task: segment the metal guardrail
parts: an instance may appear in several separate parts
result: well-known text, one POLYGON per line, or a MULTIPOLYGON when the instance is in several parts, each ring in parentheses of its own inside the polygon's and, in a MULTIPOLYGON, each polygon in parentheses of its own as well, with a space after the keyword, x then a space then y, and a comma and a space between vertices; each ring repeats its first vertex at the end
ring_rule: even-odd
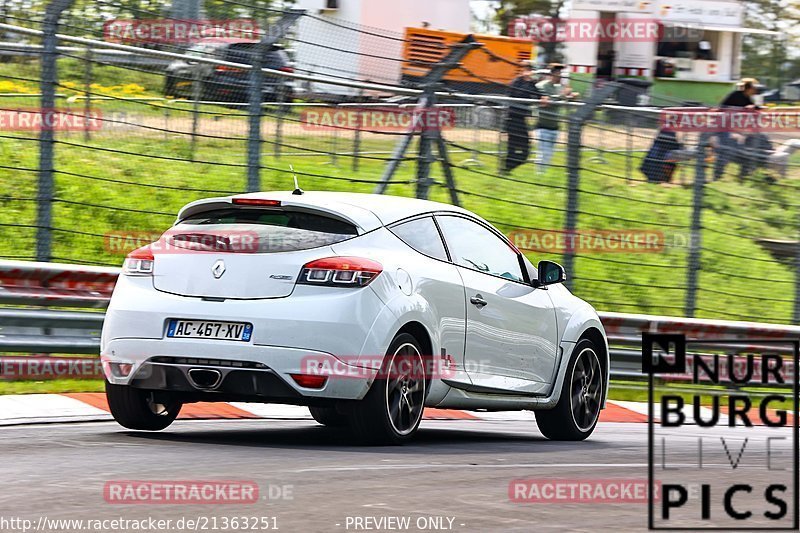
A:
MULTIPOLYGON (((120 270, 113 268, 19 261, 0 261, 0 303, 15 307, 0 307, 0 352, 24 354, 98 354, 104 313, 95 311, 40 309, 44 307, 106 308, 120 270), (16 306, 34 306, 38 309, 22 308, 16 306)), ((717 320, 712 320, 607 312, 600 312, 600 316, 607 333, 611 349, 612 377, 641 377, 641 333, 683 333, 693 340, 692 348, 717 350, 735 346, 717 342, 721 340, 747 340, 751 339, 794 340, 800 339, 800 326, 717 320), (706 345, 702 341, 718 341, 706 345)), ((769 346, 770 351, 781 351, 777 346, 769 346)), ((766 347, 751 345, 752 350, 766 347)))
MULTIPOLYGON (((139 66, 155 70, 164 70, 171 61, 157 58, 150 58, 126 51, 101 49, 95 52, 94 60, 111 65, 139 66)), ((31 57, 36 58, 40 56, 43 50, 43 46, 39 44, 11 42, 0 42, 0 56, 11 57, 31 57)), ((56 50, 61 54, 84 54, 86 49, 81 47, 59 46, 56 50)))

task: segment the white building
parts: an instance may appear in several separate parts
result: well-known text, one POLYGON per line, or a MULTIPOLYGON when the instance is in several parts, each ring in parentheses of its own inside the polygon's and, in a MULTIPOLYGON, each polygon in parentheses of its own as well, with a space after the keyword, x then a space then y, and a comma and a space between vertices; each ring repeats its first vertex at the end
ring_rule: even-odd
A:
POLYGON ((679 100, 690 100, 716 103, 742 75, 740 71, 740 55, 743 35, 747 33, 773 34, 769 31, 743 28, 744 6, 739 0, 573 0, 567 20, 621 25, 636 22, 640 27, 649 22, 659 27, 661 37, 648 40, 625 38, 598 40, 574 39, 565 43, 564 51, 574 78, 592 80, 596 77, 640 77, 653 81, 652 94, 679 100))
MULTIPOLYGON (((403 34, 406 27, 420 27, 427 24, 432 28, 466 33, 470 31, 471 17, 469 0, 297 0, 294 7, 306 10, 310 16, 302 18, 296 30, 295 60, 298 71, 351 80, 367 80, 377 83, 397 84, 401 78, 403 34)), ((334 94, 355 94, 354 90, 330 85, 314 84, 313 91, 334 94)))

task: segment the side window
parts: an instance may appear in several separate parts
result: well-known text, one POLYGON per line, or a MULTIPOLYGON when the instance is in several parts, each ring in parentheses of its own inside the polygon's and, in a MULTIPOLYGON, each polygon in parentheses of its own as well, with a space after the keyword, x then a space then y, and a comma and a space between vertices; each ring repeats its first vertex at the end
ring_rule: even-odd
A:
POLYGON ((447 257, 441 237, 432 217, 426 217, 398 224, 390 228, 395 235, 416 251, 433 258, 447 261, 447 257))
POLYGON ((453 216, 436 216, 443 233, 453 260, 457 264, 466 268, 517 281, 524 281, 517 253, 504 241, 495 234, 483 226, 465 218, 453 216))

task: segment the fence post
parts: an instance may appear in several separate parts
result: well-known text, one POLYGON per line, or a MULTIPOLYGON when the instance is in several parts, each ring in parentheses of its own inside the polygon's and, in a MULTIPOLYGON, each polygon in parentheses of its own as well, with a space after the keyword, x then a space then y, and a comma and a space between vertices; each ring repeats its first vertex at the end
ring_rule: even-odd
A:
POLYGON ((364 94, 363 89, 360 89, 358 95, 359 106, 357 109, 357 120, 356 129, 354 133, 353 145, 352 170, 354 171, 358 171, 360 162, 361 140, 361 135, 363 115, 362 113, 363 105, 362 103, 364 94))
POLYGON ((573 284, 575 256, 574 249, 574 237, 577 226, 579 196, 581 148, 583 121, 576 113, 571 116, 568 123, 567 152, 567 168, 568 174, 567 203, 564 229, 567 243, 564 256, 564 268, 568 274, 567 285, 572 290, 573 284))
POLYGON ((54 193, 54 128, 46 126, 53 123, 52 116, 55 110, 55 106, 57 78, 57 50, 58 40, 56 36, 60 17, 63 12, 70 7, 72 0, 53 0, 47 5, 43 25, 43 47, 41 63, 41 104, 42 126, 40 130, 40 147, 37 200, 37 243, 36 255, 37 261, 50 261, 52 257, 52 208, 54 193))
POLYGON ((199 107, 203 92, 202 87, 203 83, 200 68, 194 70, 194 78, 192 84, 192 98, 193 102, 192 109, 192 120, 190 144, 190 157, 192 161, 196 160, 195 156, 198 130, 199 124, 199 107))
POLYGON ((263 58, 269 48, 262 39, 258 46, 254 47, 253 67, 250 73, 250 83, 248 103, 248 132, 247 155, 247 192, 256 192, 260 190, 261 142, 262 91, 264 77, 262 69, 264 62, 263 58))
POLYGON ((90 120, 89 120, 91 109, 91 85, 93 73, 93 51, 91 45, 86 48, 85 60, 84 83, 85 96, 84 107, 84 140, 88 142, 91 138, 90 120))
POLYGON ((255 192, 260 190, 261 143, 262 90, 264 79, 263 69, 265 56, 272 46, 285 36, 287 32, 301 16, 305 15, 305 10, 291 9, 285 12, 280 19, 265 32, 259 43, 255 48, 253 67, 250 74, 250 82, 248 104, 248 131, 247 154, 247 192, 255 192))
POLYGON ((706 165, 705 158, 706 147, 709 141, 709 134, 701 134, 698 139, 695 166, 695 178, 693 190, 693 204, 690 230, 689 249, 687 271, 687 289, 685 307, 685 317, 690 318, 695 318, 701 251, 702 213, 705 182, 705 175, 706 165))
POLYGON ((283 128, 285 115, 291 111, 291 107, 286 105, 286 101, 288 97, 287 91, 280 88, 276 91, 277 97, 277 112, 275 128, 275 138, 273 147, 273 151, 275 159, 280 159, 281 155, 283 140, 283 128))
POLYGON ((582 136, 584 124, 590 120, 595 110, 606 100, 617 92, 619 86, 615 83, 608 83, 601 89, 593 92, 584 105, 576 110, 569 118, 569 125, 567 143, 567 155, 568 189, 564 232, 567 240, 567 244, 563 258, 563 265, 567 274, 567 285, 570 289, 574 289, 575 255, 574 244, 578 221, 580 174, 581 168, 582 136))
POLYGON ((505 123, 507 118, 507 110, 506 106, 499 105, 501 106, 493 108, 496 110, 498 122, 497 123, 497 148, 496 152, 497 166, 497 173, 499 174, 503 172, 504 168, 504 155, 505 151, 504 136, 505 123))

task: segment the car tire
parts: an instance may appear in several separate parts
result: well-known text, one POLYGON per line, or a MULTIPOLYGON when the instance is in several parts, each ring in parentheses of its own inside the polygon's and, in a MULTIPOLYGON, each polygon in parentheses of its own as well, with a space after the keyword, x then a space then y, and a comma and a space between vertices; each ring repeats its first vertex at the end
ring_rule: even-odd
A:
POLYGON ((165 429, 175 420, 181 410, 182 404, 173 400, 166 403, 156 403, 152 392, 123 385, 116 385, 106 382, 105 386, 107 399, 111 413, 115 420, 124 427, 134 430, 156 431, 165 429))
POLYGON ((320 424, 325 426, 334 428, 343 427, 348 425, 348 419, 346 415, 339 413, 335 407, 309 407, 309 410, 313 418, 320 424))
POLYGON ((390 345, 379 373, 365 397, 354 405, 349 418, 351 427, 356 437, 364 444, 381 445, 397 445, 406 443, 412 439, 418 428, 422 418, 428 383, 420 343, 409 333, 401 333, 396 336, 390 345))
POLYGON ((536 420, 540 431, 547 439, 562 441, 583 441, 591 435, 597 424, 604 395, 605 381, 605 373, 600 360, 598 348, 590 340, 584 339, 576 344, 570 359, 558 404, 552 409, 535 411, 536 420))

